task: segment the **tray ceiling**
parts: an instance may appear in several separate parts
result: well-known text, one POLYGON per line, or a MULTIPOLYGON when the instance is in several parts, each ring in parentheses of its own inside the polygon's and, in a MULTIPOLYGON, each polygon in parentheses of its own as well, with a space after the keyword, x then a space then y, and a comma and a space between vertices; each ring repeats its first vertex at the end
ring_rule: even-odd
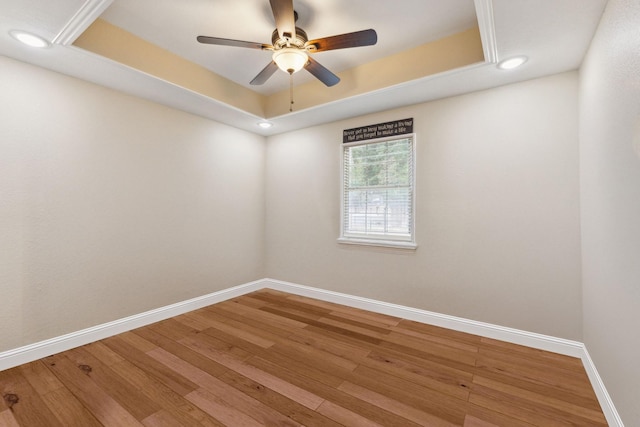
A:
POLYGON ((288 76, 283 72, 276 73, 264 86, 251 86, 247 83, 270 61, 269 52, 196 43, 195 36, 205 35, 268 43, 275 24, 267 0, 56 0, 24 0, 20 2, 0 0, 3 17, 0 27, 0 54, 77 77, 254 132, 266 135, 506 84, 579 68, 607 0, 556 0, 552 1, 508 0, 405 0, 399 3, 382 0, 294 0, 294 7, 300 16, 297 25, 314 38, 373 28, 378 32, 378 45, 318 53, 313 57, 339 76, 343 81, 331 88, 326 88, 303 70, 294 75, 295 112, 288 112, 288 76), (27 49, 7 35, 12 28, 26 30, 42 36, 54 44, 43 50, 27 49), (528 62, 518 70, 505 71, 497 69, 496 62, 517 55, 527 55, 528 62), (260 129, 255 124, 265 118, 275 125, 269 129, 260 129))

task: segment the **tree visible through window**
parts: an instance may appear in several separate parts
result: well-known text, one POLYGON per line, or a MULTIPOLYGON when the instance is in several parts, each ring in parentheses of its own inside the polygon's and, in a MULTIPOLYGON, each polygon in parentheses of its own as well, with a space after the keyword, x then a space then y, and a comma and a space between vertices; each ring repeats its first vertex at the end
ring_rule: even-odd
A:
POLYGON ((344 145, 343 186, 343 221, 342 240, 363 239, 375 241, 414 241, 413 224, 414 150, 413 137, 405 137, 388 140, 344 145))

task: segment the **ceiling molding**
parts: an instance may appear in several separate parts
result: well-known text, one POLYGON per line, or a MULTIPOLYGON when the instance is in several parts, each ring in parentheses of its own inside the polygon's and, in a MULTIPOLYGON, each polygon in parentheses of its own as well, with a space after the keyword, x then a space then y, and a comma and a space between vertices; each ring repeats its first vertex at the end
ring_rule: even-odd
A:
POLYGON ((495 25, 492 0, 474 0, 483 49, 486 63, 498 63, 498 51, 496 38, 495 25))
POLYGON ((111 4, 114 0, 87 0, 83 5, 65 25, 52 41, 55 44, 63 45, 67 46, 72 44, 111 4))

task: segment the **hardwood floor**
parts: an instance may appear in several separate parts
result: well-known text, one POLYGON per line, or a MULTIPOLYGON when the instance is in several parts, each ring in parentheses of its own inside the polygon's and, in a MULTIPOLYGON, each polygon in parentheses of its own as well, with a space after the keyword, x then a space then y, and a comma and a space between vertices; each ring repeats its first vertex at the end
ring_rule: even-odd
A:
POLYGON ((481 337, 270 290, 263 290, 1 372, 0 377, 0 426, 261 426, 453 426, 476 427, 503 426, 607 426, 606 422, 580 360, 481 337))

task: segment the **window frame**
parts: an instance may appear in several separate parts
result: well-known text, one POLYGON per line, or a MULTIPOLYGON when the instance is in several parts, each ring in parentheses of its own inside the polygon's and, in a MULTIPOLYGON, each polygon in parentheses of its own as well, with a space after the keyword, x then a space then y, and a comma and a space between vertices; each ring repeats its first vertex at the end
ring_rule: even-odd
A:
POLYGON ((341 144, 340 149, 340 216, 340 235, 337 241, 342 244, 358 245, 393 248, 413 250, 417 248, 415 227, 416 209, 416 145, 416 133, 397 135, 389 137, 372 139, 348 143, 341 144), (410 199, 411 203, 410 234, 410 239, 395 239, 387 235, 380 235, 380 238, 373 235, 366 235, 350 234, 345 232, 345 218, 346 214, 345 197, 345 151, 351 147, 408 139, 411 141, 411 175, 410 186, 411 194, 410 199))

